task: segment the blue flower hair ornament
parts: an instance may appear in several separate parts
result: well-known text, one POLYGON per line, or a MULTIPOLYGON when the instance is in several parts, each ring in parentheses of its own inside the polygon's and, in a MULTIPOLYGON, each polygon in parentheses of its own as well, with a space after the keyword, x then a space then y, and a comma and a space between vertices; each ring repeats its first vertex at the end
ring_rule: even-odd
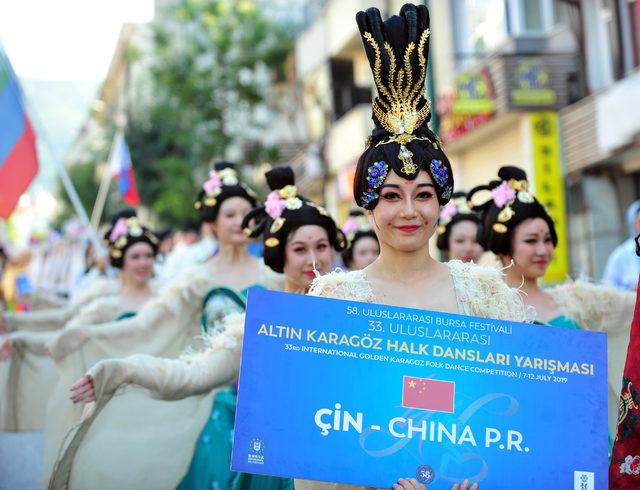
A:
POLYGON ((388 174, 389 169, 388 164, 384 161, 377 161, 368 168, 366 178, 368 185, 367 189, 362 193, 361 198, 362 205, 366 209, 370 209, 371 204, 375 203, 380 197, 377 190, 384 182, 388 174))

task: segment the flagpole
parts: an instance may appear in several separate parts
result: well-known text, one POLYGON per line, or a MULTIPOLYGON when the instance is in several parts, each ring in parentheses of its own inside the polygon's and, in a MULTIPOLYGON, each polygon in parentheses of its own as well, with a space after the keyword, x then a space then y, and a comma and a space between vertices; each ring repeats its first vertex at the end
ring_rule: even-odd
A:
POLYGON ((112 173, 111 164, 117 143, 122 134, 122 130, 120 129, 116 131, 107 162, 107 171, 103 173, 95 203, 94 204, 92 212, 91 221, 92 226, 96 229, 98 228, 105 206, 112 177, 112 173))
MULTIPOLYGON (((57 171, 61 179, 66 192, 77 215, 87 229, 88 237, 95 250, 96 256, 107 256, 108 252, 97 234, 97 228, 92 227, 87 214, 83 206, 75 188, 60 158, 58 158, 48 137, 45 127, 42 123, 37 110, 29 104, 29 114, 32 116, 35 127, 37 125, 36 138, 41 140, 51 156, 57 171)), ((28 100, 25 96, 20 87, 19 88, 23 101, 28 104, 28 100)))
MULTIPOLYGON (((97 227, 93 227, 85 210, 82 204, 75 188, 63 164, 56 158, 51 148, 51 144, 46 136, 42 137, 49 151, 54 157, 54 162, 67 194, 77 215, 86 227, 91 242, 94 248, 97 257, 107 255, 107 250, 98 236, 97 231, 97 227)), ((45 135, 42 124, 38 124, 40 128, 39 134, 45 135)))

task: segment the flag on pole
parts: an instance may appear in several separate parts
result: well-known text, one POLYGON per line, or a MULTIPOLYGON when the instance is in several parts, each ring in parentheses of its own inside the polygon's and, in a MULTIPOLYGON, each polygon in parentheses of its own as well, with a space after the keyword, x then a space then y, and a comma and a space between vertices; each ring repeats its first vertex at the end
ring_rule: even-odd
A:
POLYGON ((21 195, 25 192, 38 172, 38 159, 36 147, 36 137, 28 116, 24 110, 19 83, 5 53, 0 46, 0 218, 8 219, 15 208, 21 195))
POLYGON ((118 132, 115 138, 114 145, 111 156, 110 167, 112 175, 118 179, 119 183, 119 191, 120 195, 125 202, 133 206, 140 206, 140 200, 136 184, 135 177, 130 152, 122 132, 118 132))

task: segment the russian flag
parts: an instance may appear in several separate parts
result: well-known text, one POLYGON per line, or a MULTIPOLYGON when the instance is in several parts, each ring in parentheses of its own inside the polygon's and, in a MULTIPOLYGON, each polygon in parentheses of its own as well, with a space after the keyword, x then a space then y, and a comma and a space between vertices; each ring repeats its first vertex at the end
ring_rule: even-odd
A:
POLYGON ((133 206, 140 206, 140 200, 135 179, 130 152, 123 134, 118 132, 115 139, 114 146, 112 150, 110 165, 112 175, 118 179, 119 183, 119 191, 120 195, 125 202, 133 206))
POLYGON ((0 218, 8 219, 15 208, 22 193, 26 191, 32 181, 38 173, 38 160, 35 134, 29 119, 23 108, 19 84, 7 57, 0 46, 0 218))

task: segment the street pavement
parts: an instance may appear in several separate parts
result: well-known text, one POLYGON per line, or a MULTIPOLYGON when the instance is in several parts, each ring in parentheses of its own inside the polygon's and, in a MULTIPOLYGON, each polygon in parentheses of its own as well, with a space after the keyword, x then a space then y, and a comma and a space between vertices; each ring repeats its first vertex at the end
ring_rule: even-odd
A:
POLYGON ((43 458, 43 432, 0 432, 0 490, 38 490, 42 488, 43 458))

